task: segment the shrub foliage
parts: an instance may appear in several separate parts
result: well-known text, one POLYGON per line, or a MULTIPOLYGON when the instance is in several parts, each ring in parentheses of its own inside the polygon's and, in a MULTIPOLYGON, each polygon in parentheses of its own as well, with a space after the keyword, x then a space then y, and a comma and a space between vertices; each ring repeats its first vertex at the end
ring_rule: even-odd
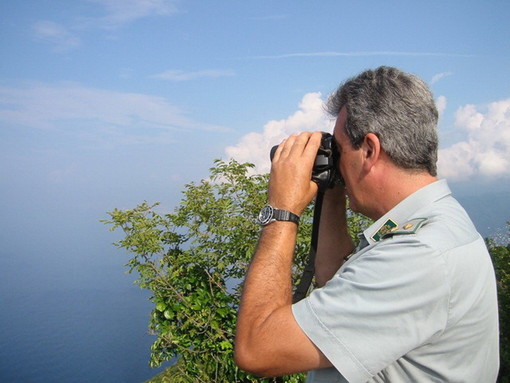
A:
MULTIPOLYGON (((510 235, 505 238, 501 239, 497 242, 488 238, 487 245, 495 268, 498 291, 499 319, 500 337, 500 368, 498 382, 503 383, 510 383, 510 235)), ((510 222, 507 222, 507 228, 510 229, 510 222)))

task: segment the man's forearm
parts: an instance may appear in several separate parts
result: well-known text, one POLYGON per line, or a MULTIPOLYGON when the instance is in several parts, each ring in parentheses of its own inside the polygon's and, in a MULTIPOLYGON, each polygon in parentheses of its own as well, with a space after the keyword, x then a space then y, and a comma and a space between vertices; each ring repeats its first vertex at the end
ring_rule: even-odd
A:
POLYGON ((258 376, 281 376, 318 368, 330 367, 331 363, 309 339, 296 322, 292 312, 292 297, 291 268, 297 230, 296 224, 285 222, 275 222, 264 228, 260 240, 259 245, 251 265, 246 279, 238 318, 235 351, 235 360, 239 367, 258 376))
POLYGON ((249 339, 252 335, 260 330, 265 320, 277 309, 292 303, 291 268, 297 232, 297 225, 291 222, 275 222, 263 228, 258 245, 245 281, 238 320, 237 331, 238 340, 249 339))

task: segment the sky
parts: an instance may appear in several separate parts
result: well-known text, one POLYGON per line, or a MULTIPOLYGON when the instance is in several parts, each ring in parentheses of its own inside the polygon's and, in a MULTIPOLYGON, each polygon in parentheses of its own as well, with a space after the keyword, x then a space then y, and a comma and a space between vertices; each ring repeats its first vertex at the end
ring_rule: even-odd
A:
POLYGON ((17 252, 37 244, 51 248, 72 241, 92 242, 106 228, 96 226, 107 210, 131 208, 142 201, 159 202, 170 211, 178 204, 185 184, 207 177, 215 158, 254 162, 261 173, 269 170, 268 149, 296 131, 331 129, 333 121, 324 115, 322 103, 342 81, 366 69, 388 64, 419 76, 430 85, 440 112, 440 150, 439 173, 454 185, 464 185, 474 194, 489 190, 510 188, 510 2, 505 0, 401 1, 284 1, 100 0, 26 0, 0 2, 0 208, 2 212, 0 239, 6 248, 17 252))

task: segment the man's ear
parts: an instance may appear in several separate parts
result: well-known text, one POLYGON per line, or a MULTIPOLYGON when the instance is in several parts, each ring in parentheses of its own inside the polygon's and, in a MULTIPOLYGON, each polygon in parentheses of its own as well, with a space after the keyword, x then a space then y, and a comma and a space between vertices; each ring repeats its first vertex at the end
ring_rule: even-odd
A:
POLYGON ((382 149, 379 137, 373 133, 368 133, 364 138, 361 148, 363 151, 364 166, 366 171, 370 170, 377 162, 380 158, 382 149))

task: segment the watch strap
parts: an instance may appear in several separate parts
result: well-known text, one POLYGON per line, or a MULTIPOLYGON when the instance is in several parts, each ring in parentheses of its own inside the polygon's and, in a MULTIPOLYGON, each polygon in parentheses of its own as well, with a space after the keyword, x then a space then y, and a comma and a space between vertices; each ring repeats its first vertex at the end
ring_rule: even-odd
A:
POLYGON ((293 222, 297 224, 299 224, 299 216, 291 212, 286 210, 274 209, 274 219, 278 221, 288 221, 293 222))
POLYGON ((258 219, 257 218, 258 223, 264 226, 272 222, 277 221, 284 221, 293 222, 299 225, 299 216, 289 211, 278 209, 270 205, 265 205, 262 209, 259 214, 258 219))

